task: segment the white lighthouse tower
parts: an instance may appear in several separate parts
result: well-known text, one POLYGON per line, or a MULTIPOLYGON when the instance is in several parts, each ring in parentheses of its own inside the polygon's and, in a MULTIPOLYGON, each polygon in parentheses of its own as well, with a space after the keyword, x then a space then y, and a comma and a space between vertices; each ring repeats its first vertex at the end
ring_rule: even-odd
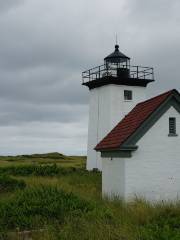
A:
POLYGON ((90 92, 89 115, 88 138, 87 161, 87 170, 91 170, 96 169, 101 170, 101 158, 100 153, 95 151, 94 148, 98 142, 104 138, 107 134, 129 111, 138 103, 146 99, 146 87, 148 83, 154 81, 153 68, 148 67, 130 66, 130 58, 126 56, 119 51, 119 46, 115 44, 115 51, 111 54, 104 58, 104 64, 100 66, 90 69, 82 73, 83 80, 83 84, 89 88, 90 92))

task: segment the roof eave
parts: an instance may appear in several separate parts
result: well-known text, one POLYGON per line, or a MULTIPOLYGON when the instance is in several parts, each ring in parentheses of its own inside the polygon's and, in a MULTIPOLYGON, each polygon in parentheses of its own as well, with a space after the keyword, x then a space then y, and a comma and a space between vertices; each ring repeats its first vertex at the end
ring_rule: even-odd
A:
POLYGON ((120 151, 135 151, 139 148, 138 147, 137 145, 121 145, 120 147, 108 148, 97 148, 99 147, 93 149, 97 151, 100 152, 105 152, 120 151))
POLYGON ((132 156, 132 152, 138 149, 138 146, 122 146, 124 147, 113 149, 106 149, 104 152, 102 149, 101 153, 101 157, 104 158, 112 158, 110 159, 117 158, 131 158, 132 156))

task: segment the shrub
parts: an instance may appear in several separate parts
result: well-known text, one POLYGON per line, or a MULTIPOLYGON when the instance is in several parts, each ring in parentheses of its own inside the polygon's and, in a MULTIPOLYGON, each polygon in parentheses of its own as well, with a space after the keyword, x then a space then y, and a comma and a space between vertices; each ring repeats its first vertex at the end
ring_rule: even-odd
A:
POLYGON ((22 180, 18 180, 6 175, 1 175, 0 178, 0 192, 12 191, 18 189, 22 189, 26 187, 26 185, 24 181, 22 180))
POLYGON ((51 176, 60 175, 64 175, 77 171, 82 171, 75 168, 65 168, 59 167, 55 164, 51 165, 47 165, 45 166, 39 165, 28 165, 20 166, 22 165, 17 166, 13 166, 3 167, 0 168, 0 174, 7 174, 17 176, 27 176, 31 175, 40 176, 51 176))
POLYGON ((79 198, 71 193, 66 193, 56 187, 48 186, 38 186, 40 187, 26 189, 22 191, 17 192, 13 197, 5 201, 1 200, 0 203, 0 226, 4 228, 11 229, 17 228, 24 229, 38 228, 49 222, 57 221, 61 223, 68 214, 81 214, 87 212, 93 208, 92 204, 86 201, 79 198))

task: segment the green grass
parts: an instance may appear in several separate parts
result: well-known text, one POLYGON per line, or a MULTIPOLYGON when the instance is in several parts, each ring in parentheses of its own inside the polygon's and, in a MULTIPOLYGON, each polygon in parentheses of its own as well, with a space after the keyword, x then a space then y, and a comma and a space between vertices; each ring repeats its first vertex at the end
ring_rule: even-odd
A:
POLYGON ((12 178, 12 177, 5 175, 0 175, 0 193, 8 192, 13 191, 17 189, 23 189, 27 186, 26 185, 25 181, 12 178))
POLYGON ((77 171, 82 173, 82 171, 81 169, 72 167, 66 168, 61 167, 57 166, 58 165, 54 163, 54 164, 39 165, 35 164, 31 165, 33 164, 14 166, 15 165, 11 166, 1 167, 0 170, 0 174, 8 174, 16 176, 27 176, 31 175, 40 176, 49 176, 62 175, 66 175, 74 172, 77 171))
POLYGON ((25 189, 17 188, 10 192, 0 192, 0 229, 1 231, 0 240, 11 239, 23 239, 21 231, 26 230, 32 239, 45 240, 57 240, 61 239, 74 240, 78 239, 87 240, 146 240, 180 240, 180 202, 174 203, 170 203, 160 202, 155 204, 151 204, 143 200, 139 199, 126 203, 119 199, 113 201, 109 201, 101 198, 101 173, 95 172, 88 172, 84 169, 86 157, 70 157, 55 153, 42 155, 36 154, 29 156, 5 157, 0 157, 0 163, 4 162, 0 168, 0 174, 7 174, 18 181, 23 181, 27 184, 25 189))
POLYGON ((72 193, 67 193, 60 189, 54 186, 39 186, 35 188, 31 187, 26 189, 22 191, 17 191, 11 198, 7 199, 0 200, 0 226, 4 229, 10 230, 16 228, 25 229, 29 229, 40 228, 49 223, 47 222, 53 223, 54 221, 63 222, 64 218, 69 214, 73 215, 74 213, 77 217, 78 214, 86 213, 93 208, 90 203, 76 196, 72 193))

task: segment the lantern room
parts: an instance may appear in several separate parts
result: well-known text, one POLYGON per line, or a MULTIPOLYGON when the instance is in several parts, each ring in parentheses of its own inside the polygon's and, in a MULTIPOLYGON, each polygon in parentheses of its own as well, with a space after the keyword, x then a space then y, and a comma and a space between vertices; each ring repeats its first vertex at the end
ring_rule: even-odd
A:
POLYGON ((82 84, 86 86, 90 89, 91 89, 103 86, 109 84, 125 85, 134 86, 141 86, 146 87, 148 83, 153 82, 154 80, 154 74, 153 69, 152 67, 132 66, 130 63, 130 58, 125 55, 121 52, 119 50, 119 44, 118 46, 116 43, 114 52, 104 58, 104 64, 90 69, 83 72, 82 75, 82 84))
POLYGON ((117 71, 117 76, 128 77, 129 77, 130 67, 130 58, 125 55, 119 51, 119 45, 116 44, 115 47, 115 51, 106 57, 104 59, 104 65, 105 65, 107 70, 109 69, 117 71))

